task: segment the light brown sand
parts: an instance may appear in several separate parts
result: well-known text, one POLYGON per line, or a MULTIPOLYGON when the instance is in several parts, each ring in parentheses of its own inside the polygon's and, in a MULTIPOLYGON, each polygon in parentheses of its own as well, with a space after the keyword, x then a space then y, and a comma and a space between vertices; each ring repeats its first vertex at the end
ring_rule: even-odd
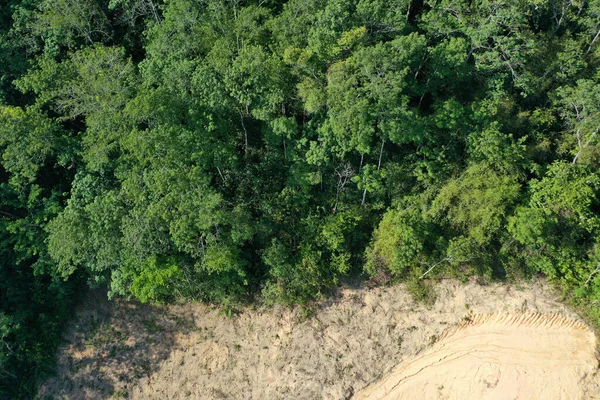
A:
POLYGON ((450 331, 438 342, 428 350, 410 360, 402 363, 383 379, 367 388, 356 396, 356 400, 437 399, 579 399, 600 397, 600 392, 592 392, 598 362, 594 355, 596 348, 596 339, 592 331, 584 325, 555 314, 520 314, 504 314, 480 315, 450 331))
MULTIPOLYGON (((436 302, 429 306, 415 301, 402 285, 386 288, 361 288, 341 290, 335 298, 326 302, 310 317, 303 316, 301 311, 281 308, 248 308, 230 318, 213 308, 197 304, 163 307, 144 306, 131 302, 108 303, 96 294, 81 309, 60 350, 57 376, 44 383, 39 390, 40 397, 48 396, 55 399, 99 399, 128 397, 138 399, 349 399, 399 365, 401 372, 418 369, 418 361, 435 364, 435 349, 457 355, 463 363, 477 356, 474 348, 485 349, 489 365, 480 373, 459 370, 455 365, 447 372, 438 369, 436 375, 481 380, 465 387, 480 387, 485 380, 497 387, 505 381, 524 382, 524 373, 505 376, 504 364, 518 362, 525 356, 507 351, 496 354, 502 366, 491 366, 493 348, 510 342, 513 347, 531 352, 539 336, 556 339, 549 354, 541 352, 530 355, 527 368, 537 368, 543 387, 531 387, 533 395, 519 398, 561 398, 554 394, 565 393, 561 382, 579 382, 563 398, 594 398, 600 391, 600 386, 593 359, 593 336, 584 328, 555 329, 543 335, 534 326, 503 329, 501 323, 488 333, 483 325, 470 326, 438 341, 450 327, 481 314, 498 313, 532 313, 559 314, 577 322, 577 317, 562 304, 542 280, 516 287, 498 284, 482 286, 472 281, 465 285, 449 279, 436 285, 436 302), (455 341, 458 351, 449 347, 447 340, 455 341), (564 348, 574 349, 571 357, 566 357, 564 348)), ((418 386, 427 379, 417 374, 413 380, 420 391, 410 398, 425 399, 429 386, 418 386)))

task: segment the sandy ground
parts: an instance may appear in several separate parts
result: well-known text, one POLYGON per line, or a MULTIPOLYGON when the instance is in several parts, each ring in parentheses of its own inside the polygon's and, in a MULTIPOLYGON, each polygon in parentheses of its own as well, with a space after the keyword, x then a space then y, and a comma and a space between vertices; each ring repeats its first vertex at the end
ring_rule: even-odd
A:
MULTIPOLYGON (((422 384, 429 376, 417 373, 424 362, 435 379, 442 380, 449 371, 453 378, 477 379, 477 389, 488 384, 502 389, 504 382, 529 382, 524 373, 546 376, 537 380, 544 387, 528 386, 533 391, 522 397, 518 392, 512 398, 576 399, 581 398, 600 398, 600 377, 594 352, 596 340, 586 326, 569 322, 561 324, 483 324, 481 314, 502 314, 539 313, 557 315, 570 321, 580 320, 561 303, 546 283, 538 281, 516 287, 497 284, 482 286, 474 282, 464 284, 446 279, 435 286, 436 301, 430 305, 415 302, 403 285, 384 288, 348 288, 340 290, 336 297, 325 302, 309 317, 300 311, 281 308, 247 308, 230 318, 211 306, 195 304, 163 307, 146 306, 131 302, 108 303, 101 293, 94 293, 79 310, 75 321, 65 337, 65 345, 59 350, 57 375, 40 386, 39 396, 60 399, 105 399, 110 398, 161 399, 348 399, 362 396, 379 387, 398 373, 413 375, 409 382, 413 388, 409 398, 427 398, 430 388, 422 384), (482 373, 458 369, 474 357, 472 347, 485 349, 488 365, 482 373), (447 372, 438 361, 443 351, 456 355, 447 372), (526 364, 523 373, 517 366, 511 370, 504 366, 522 358, 526 364), (543 336, 550 347, 544 351, 535 344, 543 336), (506 351, 497 351, 508 344, 506 351), (564 391, 567 383, 572 390, 564 391)), ((433 398, 443 398, 436 392, 433 398)))
POLYGON ((558 315, 538 314, 502 314, 478 315, 448 333, 429 349, 416 357, 401 364, 383 379, 356 395, 356 400, 405 399, 414 399, 417 393, 419 399, 588 399, 600 396, 596 371, 599 363, 594 355, 596 348, 596 339, 592 331, 584 325, 558 315))

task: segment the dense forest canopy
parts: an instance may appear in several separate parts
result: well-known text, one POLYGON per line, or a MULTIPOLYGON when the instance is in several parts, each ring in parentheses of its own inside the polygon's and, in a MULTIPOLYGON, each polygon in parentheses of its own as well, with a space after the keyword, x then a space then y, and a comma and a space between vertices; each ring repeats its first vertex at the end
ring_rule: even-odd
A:
POLYGON ((417 288, 433 276, 479 276, 483 279, 518 279, 540 273, 557 283, 568 297, 598 321, 600 297, 600 148, 597 134, 600 127, 600 0, 261 0, 3 0, 0 12, 0 397, 30 397, 38 379, 49 371, 60 330, 82 287, 107 287, 111 296, 134 297, 142 301, 204 300, 229 307, 248 301, 302 305, 323 295, 344 277, 360 275, 379 283, 401 278, 417 288))

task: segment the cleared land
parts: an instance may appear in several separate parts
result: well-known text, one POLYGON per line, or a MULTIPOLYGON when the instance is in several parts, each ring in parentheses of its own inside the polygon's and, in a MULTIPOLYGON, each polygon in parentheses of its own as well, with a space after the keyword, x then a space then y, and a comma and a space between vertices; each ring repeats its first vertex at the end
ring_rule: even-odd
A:
POLYGON ((403 363, 384 378, 356 396, 356 400, 414 399, 416 393, 420 399, 581 399, 599 397, 597 374, 598 362, 594 355, 596 348, 596 339, 592 331, 585 325, 558 315, 519 313, 515 314, 495 314, 479 315, 450 330, 434 346, 413 359, 403 363))
MULTIPOLYGON (((504 375, 506 364, 522 358, 546 378, 538 379, 546 399, 594 398, 600 391, 595 337, 584 324, 564 306, 542 280, 514 287, 497 284, 482 286, 472 281, 465 285, 447 279, 436 286, 436 301, 430 306, 415 302, 403 285, 387 288, 349 288, 341 290, 336 297, 326 302, 311 316, 303 316, 300 310, 249 308, 231 317, 205 305, 153 307, 130 302, 107 303, 98 292, 82 307, 59 352, 58 375, 42 385, 39 395, 60 399, 109 398, 127 397, 137 399, 285 399, 348 399, 369 394, 361 391, 382 388, 381 383, 419 368, 419 361, 436 367, 431 376, 481 380, 475 387, 494 386, 497 377, 496 391, 512 377, 504 375), (489 366, 478 372, 459 372, 456 364, 447 364, 454 375, 448 375, 438 361, 443 351, 458 355, 454 362, 469 362, 471 347, 484 348, 489 366), (560 324, 502 323, 502 317, 482 318, 477 316, 492 313, 512 314, 537 313, 557 315, 555 321, 568 321, 560 324), (551 353, 541 351, 535 344, 544 335, 551 353), (542 329, 551 329, 550 336, 541 334, 542 329), (491 356, 501 346, 507 350, 491 356)), ((430 379, 425 375, 416 374, 410 381, 418 398, 427 398, 429 388, 421 385, 419 379, 430 379)), ((531 382, 523 376, 514 375, 515 382, 531 382)), ((438 384, 432 398, 441 398, 438 384)), ((525 398, 541 398, 524 392, 525 398)), ((451 391, 456 386, 443 385, 451 391)))

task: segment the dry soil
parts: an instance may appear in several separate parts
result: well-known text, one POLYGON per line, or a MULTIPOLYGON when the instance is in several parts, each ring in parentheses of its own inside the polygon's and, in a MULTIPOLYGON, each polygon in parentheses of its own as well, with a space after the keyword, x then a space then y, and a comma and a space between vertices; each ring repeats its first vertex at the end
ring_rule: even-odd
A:
POLYGON ((108 303, 102 293, 94 292, 80 308, 58 354, 57 375, 40 386, 39 395, 59 399, 102 399, 126 397, 136 399, 281 399, 420 398, 526 398, 563 399, 600 398, 600 378, 596 356, 596 338, 588 327, 560 301, 544 280, 513 286, 500 284, 484 285, 445 280, 435 286, 435 303, 429 305, 416 302, 403 285, 375 288, 346 288, 324 303, 309 317, 300 309, 249 307, 231 317, 207 305, 193 304, 158 307, 123 301, 108 303), (538 314, 550 316, 543 320, 538 314))

